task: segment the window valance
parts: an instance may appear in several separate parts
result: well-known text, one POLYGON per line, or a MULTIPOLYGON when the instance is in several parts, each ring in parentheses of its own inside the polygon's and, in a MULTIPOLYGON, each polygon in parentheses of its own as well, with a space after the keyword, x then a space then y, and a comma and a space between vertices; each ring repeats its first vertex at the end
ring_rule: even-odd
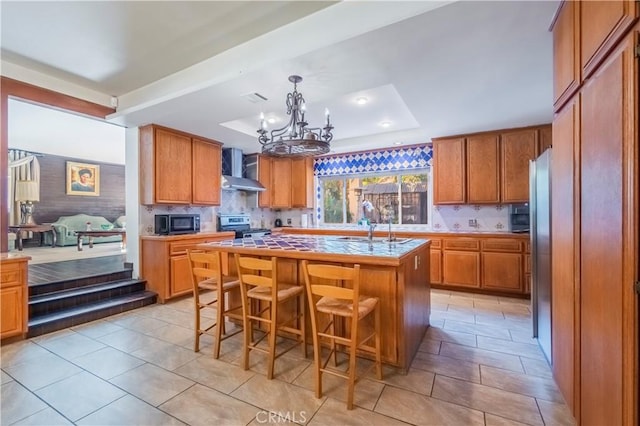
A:
POLYGON ((426 145, 415 145, 410 147, 394 148, 373 151, 325 156, 315 159, 314 164, 314 174, 317 176, 332 176, 358 174, 381 171, 399 171, 417 169, 422 169, 430 167, 432 158, 432 146, 426 145))

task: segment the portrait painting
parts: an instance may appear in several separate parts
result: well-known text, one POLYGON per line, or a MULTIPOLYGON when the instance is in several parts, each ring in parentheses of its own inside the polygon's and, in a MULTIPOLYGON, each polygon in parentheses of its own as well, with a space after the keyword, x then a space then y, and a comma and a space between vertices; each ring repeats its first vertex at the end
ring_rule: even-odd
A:
POLYGON ((99 196, 100 182, 100 165, 83 163, 67 161, 66 166, 66 195, 99 196))

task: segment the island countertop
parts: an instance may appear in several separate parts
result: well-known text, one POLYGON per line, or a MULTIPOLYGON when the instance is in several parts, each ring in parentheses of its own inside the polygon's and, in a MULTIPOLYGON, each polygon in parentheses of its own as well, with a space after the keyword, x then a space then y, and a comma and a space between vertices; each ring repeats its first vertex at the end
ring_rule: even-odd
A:
POLYGON ((245 238, 197 244, 199 249, 213 249, 227 252, 263 256, 274 256, 298 259, 319 260, 333 262, 341 262, 396 266, 400 265, 411 253, 431 243, 426 239, 402 239, 390 243, 381 238, 374 238, 370 244, 365 237, 354 239, 348 237, 330 236, 278 234, 255 238, 245 238))

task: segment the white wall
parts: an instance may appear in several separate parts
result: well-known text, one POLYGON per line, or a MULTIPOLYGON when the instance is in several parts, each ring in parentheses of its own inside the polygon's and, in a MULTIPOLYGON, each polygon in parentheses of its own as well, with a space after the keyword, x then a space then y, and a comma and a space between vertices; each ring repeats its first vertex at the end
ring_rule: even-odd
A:
POLYGON ((118 164, 125 164, 125 128, 92 118, 37 105, 9 98, 8 119, 11 124, 8 128, 8 147, 35 152, 95 161, 118 164))

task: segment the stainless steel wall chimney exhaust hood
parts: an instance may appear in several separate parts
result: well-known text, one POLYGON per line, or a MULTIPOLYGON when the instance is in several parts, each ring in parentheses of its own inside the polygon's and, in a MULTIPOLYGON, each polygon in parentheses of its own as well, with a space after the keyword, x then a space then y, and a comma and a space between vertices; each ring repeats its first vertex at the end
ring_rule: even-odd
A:
POLYGON ((257 176, 257 157, 252 157, 256 161, 248 161, 243 165, 243 154, 241 150, 236 148, 224 148, 222 151, 222 171, 221 190, 236 190, 252 192, 264 191, 267 189, 255 179, 257 176))

